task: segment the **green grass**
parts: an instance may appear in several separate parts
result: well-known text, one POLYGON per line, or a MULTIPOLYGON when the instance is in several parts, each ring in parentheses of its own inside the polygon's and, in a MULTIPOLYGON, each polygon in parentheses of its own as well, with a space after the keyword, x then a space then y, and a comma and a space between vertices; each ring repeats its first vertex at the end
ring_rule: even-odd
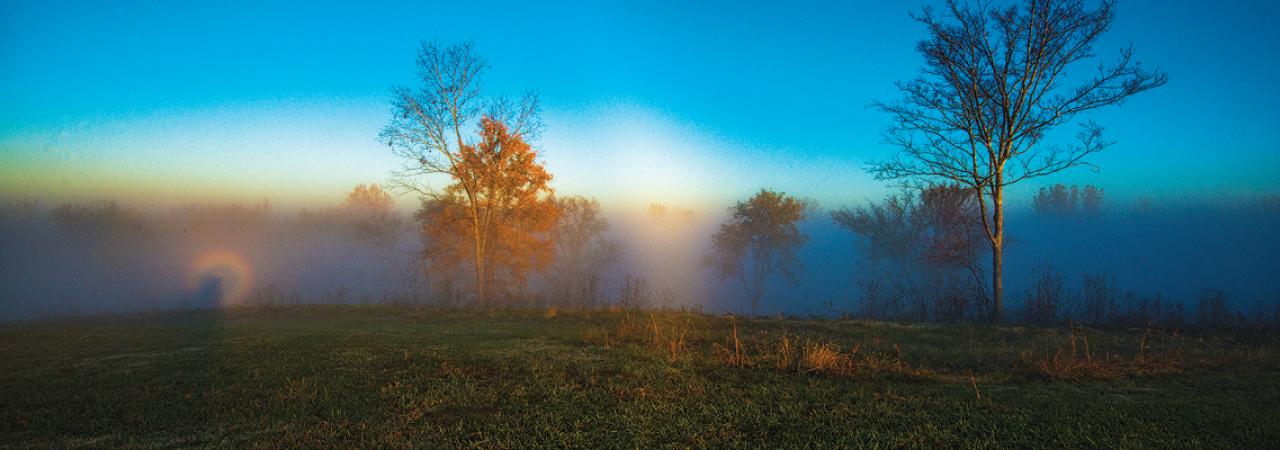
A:
POLYGON ((1280 336, 1270 331, 1187 332, 893 324, 851 321, 737 320, 740 345, 734 350, 732 321, 724 317, 677 313, 575 312, 463 312, 363 306, 316 306, 211 312, 194 312, 0 324, 0 446, 11 447, 469 447, 826 447, 833 448, 1008 447, 1066 448, 1108 447, 1262 448, 1280 443, 1280 336), (836 363, 816 368, 804 351, 825 344, 836 363))

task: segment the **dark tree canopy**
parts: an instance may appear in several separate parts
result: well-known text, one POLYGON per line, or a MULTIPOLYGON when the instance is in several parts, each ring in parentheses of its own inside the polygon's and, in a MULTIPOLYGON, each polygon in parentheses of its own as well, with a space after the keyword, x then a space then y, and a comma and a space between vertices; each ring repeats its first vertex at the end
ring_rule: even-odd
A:
POLYGON ((797 249, 808 240, 808 236, 799 230, 797 223, 803 219, 811 208, 811 204, 779 192, 763 189, 753 197, 730 208, 732 215, 712 237, 712 249, 706 260, 717 272, 722 279, 736 278, 742 283, 754 313, 764 293, 765 283, 772 274, 779 274, 794 283, 802 266, 796 255, 797 249))
POLYGON ((1032 202, 1033 209, 1037 214, 1052 216, 1068 216, 1083 213, 1092 215, 1100 212, 1102 208, 1104 190, 1092 185, 1086 185, 1082 188, 1074 185, 1069 187, 1062 184, 1056 184, 1049 187, 1039 189, 1032 202))

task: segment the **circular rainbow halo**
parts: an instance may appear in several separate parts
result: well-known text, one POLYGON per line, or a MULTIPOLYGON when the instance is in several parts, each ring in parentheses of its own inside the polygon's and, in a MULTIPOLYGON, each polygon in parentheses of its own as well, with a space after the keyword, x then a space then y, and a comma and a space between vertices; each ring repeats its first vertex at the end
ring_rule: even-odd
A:
POLYGON ((190 285, 197 292, 197 296, 217 307, 224 307, 240 305, 245 301, 252 288, 253 280, 252 268, 240 254, 224 250, 214 250, 200 253, 193 262, 191 269, 190 285))

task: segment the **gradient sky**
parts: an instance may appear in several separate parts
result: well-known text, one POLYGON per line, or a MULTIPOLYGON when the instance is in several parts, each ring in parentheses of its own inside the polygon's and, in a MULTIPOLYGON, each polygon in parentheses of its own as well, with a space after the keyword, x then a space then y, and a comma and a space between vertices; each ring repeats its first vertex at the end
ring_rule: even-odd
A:
MULTIPOLYGON (((383 181, 398 163, 376 136, 390 116, 390 87, 413 82, 415 51, 421 40, 472 41, 492 65, 485 82, 489 94, 541 93, 547 129, 538 145, 561 193, 594 195, 606 203, 651 202, 726 204, 764 186, 782 189, 833 207, 883 195, 888 189, 862 172, 864 161, 887 157, 895 150, 879 142, 888 117, 867 107, 874 99, 894 99, 893 81, 913 77, 922 61, 913 49, 923 30, 907 16, 927 1, 798 3, 635 2, 631 3, 464 2, 395 4, 231 2, 81 2, 0 0, 0 195, 54 200, 115 198, 157 203, 184 203, 196 199, 256 200, 266 197, 283 204, 335 203, 354 183, 383 181)), ((1043 182, 1092 183, 1104 187, 1112 198, 1180 196, 1214 197, 1280 193, 1280 50, 1280 1, 1193 2, 1121 0, 1118 21, 1097 50, 1106 59, 1132 41, 1142 62, 1169 72, 1169 85, 1094 116, 1118 144, 1092 159, 1102 170, 1078 169, 1043 182)))

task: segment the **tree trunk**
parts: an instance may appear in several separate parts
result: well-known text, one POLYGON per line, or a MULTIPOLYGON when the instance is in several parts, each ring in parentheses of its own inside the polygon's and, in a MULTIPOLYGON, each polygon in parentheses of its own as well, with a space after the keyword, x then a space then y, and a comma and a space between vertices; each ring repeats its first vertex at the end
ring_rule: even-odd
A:
POLYGON ((993 245, 993 277, 992 281, 993 287, 993 299, 991 315, 992 322, 997 324, 1001 322, 1003 313, 1003 307, 1002 298, 1003 294, 1002 271, 1002 261, 1003 243, 998 243, 993 245))
POLYGON ((758 307, 763 294, 763 287, 761 282, 758 278, 753 284, 752 290, 749 295, 749 299, 751 304, 751 314, 754 316, 758 314, 758 307))
POLYGON ((751 316, 755 316, 757 312, 760 295, 760 290, 755 280, 749 280, 746 275, 746 270, 742 269, 739 273, 739 277, 742 282, 743 288, 749 304, 751 308, 750 313, 751 316))
POLYGON ((485 267, 481 228, 477 225, 473 225, 474 240, 474 261, 477 304, 483 307, 487 307, 485 267))
POLYGON ((768 267, 767 262, 769 257, 766 255, 761 255, 759 251, 756 252, 756 262, 755 273, 750 299, 752 307, 752 315, 758 315, 758 307, 760 302, 763 297, 765 290, 765 282, 768 275, 768 267))
POLYGON ((991 322, 998 324, 1003 320, 1003 287, 1002 276, 1003 254, 1003 205, 1001 180, 997 176, 997 181, 993 189, 993 210, 992 269, 992 301, 991 322))

